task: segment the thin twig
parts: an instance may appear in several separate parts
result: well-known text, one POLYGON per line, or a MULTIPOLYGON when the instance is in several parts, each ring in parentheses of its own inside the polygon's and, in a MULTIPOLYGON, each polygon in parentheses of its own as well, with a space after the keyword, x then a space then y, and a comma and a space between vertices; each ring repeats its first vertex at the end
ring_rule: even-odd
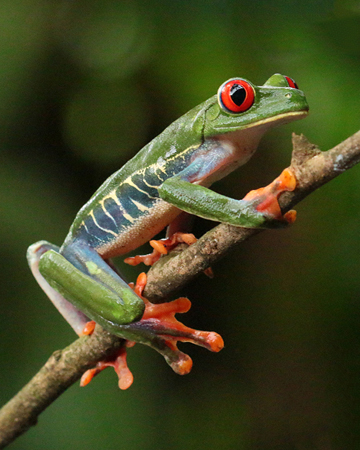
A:
MULTIPOLYGON (((84 337, 77 340, 65 349, 55 352, 31 381, 0 410, 0 448, 3 448, 30 427, 36 424, 39 414, 57 398, 87 370, 95 365, 100 360, 116 352, 123 343, 123 340, 110 334, 98 326, 92 337, 84 337)), ((220 258, 234 245, 262 231, 253 229, 239 228, 224 224, 220 224, 204 235, 198 242, 179 253, 175 252, 167 257, 161 259, 149 272, 145 295, 153 302, 163 301, 170 293, 184 285, 220 258)), ((283 212, 287 211, 316 189, 360 162, 360 131, 327 152, 321 152, 303 136, 293 135, 293 153, 291 167, 297 179, 297 188, 292 192, 287 192, 281 195, 279 202, 283 212)))

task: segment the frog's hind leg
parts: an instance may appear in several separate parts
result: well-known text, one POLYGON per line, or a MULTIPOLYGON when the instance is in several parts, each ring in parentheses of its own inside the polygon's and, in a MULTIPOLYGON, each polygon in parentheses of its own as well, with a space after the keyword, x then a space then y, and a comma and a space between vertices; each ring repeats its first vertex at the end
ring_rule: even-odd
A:
POLYGON ((42 255, 48 251, 51 250, 58 252, 59 248, 56 246, 45 241, 40 241, 28 247, 27 254, 27 259, 31 270, 35 278, 40 286, 65 319, 79 336, 81 335, 84 328, 89 319, 87 316, 77 309, 58 292, 49 285, 49 284, 41 274, 39 270, 39 261, 42 255))
POLYGON ((72 240, 58 250, 51 248, 40 257, 39 264, 39 270, 41 274, 50 285, 64 297, 82 311, 92 320, 116 334, 120 333, 122 329, 121 325, 128 324, 141 318, 145 307, 141 298, 132 291, 127 284, 100 255, 96 250, 88 245, 86 241, 78 240, 72 240))
MULTIPOLYGON (((181 298, 160 304, 153 304, 142 296, 147 280, 146 274, 142 273, 138 277, 135 287, 132 282, 134 292, 145 302, 145 311, 140 321, 125 325, 128 334, 132 333, 136 340, 126 340, 123 346, 107 360, 98 362, 95 367, 86 371, 81 379, 81 386, 88 384, 94 376, 107 367, 113 367, 118 375, 120 389, 127 389, 132 383, 133 377, 126 361, 126 349, 133 346, 136 342, 140 342, 151 347, 160 353, 175 372, 181 375, 189 373, 192 367, 192 359, 177 348, 178 342, 189 342, 203 347, 214 352, 218 352, 223 348, 224 344, 222 337, 217 333, 197 330, 187 327, 175 318, 175 314, 187 312, 192 305, 187 298, 181 298)), ((91 328, 88 333, 91 334, 91 328)))

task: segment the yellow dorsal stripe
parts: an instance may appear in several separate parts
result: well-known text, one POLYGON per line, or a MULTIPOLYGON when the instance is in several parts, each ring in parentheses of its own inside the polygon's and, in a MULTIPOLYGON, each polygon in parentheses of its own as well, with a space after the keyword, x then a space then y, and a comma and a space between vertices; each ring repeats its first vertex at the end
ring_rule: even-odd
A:
POLYGON ((130 198, 130 199, 132 202, 139 210, 143 212, 151 210, 150 209, 150 208, 140 203, 135 200, 130 198))
POLYGON ((93 210, 92 210, 89 215, 91 216, 96 226, 103 231, 107 233, 111 234, 115 236, 117 236, 117 233, 116 233, 111 230, 101 227, 96 220, 93 210))

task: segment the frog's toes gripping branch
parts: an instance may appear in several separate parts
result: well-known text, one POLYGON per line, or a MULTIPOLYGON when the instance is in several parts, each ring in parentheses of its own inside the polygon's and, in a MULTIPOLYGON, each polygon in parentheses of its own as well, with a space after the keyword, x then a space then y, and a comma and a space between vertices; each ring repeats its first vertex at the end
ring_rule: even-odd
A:
POLYGON ((191 245, 197 241, 197 240, 193 234, 189 233, 176 232, 170 237, 164 239, 158 240, 152 240, 148 243, 153 247, 153 251, 151 254, 143 255, 137 255, 133 257, 124 258, 124 262, 130 265, 134 266, 143 263, 146 265, 150 266, 157 262, 162 255, 166 255, 180 243, 186 243, 187 245, 191 245))
POLYGON ((125 341, 124 345, 119 351, 114 358, 106 361, 99 361, 94 368, 87 370, 82 376, 80 382, 80 386, 86 386, 93 378, 96 375, 106 368, 109 367, 113 367, 119 379, 119 383, 118 384, 120 389, 124 390, 128 388, 132 385, 133 381, 133 376, 130 370, 127 365, 126 359, 127 355, 126 348, 132 346, 133 343, 129 341, 125 341))
MULTIPOLYGON (((223 348, 224 344, 222 337, 218 334, 214 332, 208 332, 196 330, 185 326, 175 318, 175 313, 185 313, 191 308, 191 302, 186 298, 181 298, 167 303, 157 304, 153 304, 141 295, 146 285, 146 275, 143 273, 139 275, 134 291, 143 299, 145 306, 145 311, 141 320, 127 326, 128 329, 135 331, 139 336, 143 335, 144 339, 138 341, 150 346, 163 355, 166 361, 177 374, 184 375, 190 372, 192 367, 192 361, 189 356, 178 350, 177 345, 178 342, 189 342, 206 348, 214 352, 218 352, 223 348)), ((119 378, 119 385, 120 389, 127 389, 133 383, 133 377, 126 363, 126 348, 134 345, 135 343, 127 340, 124 346, 120 349, 119 353, 110 360, 99 362, 96 367, 85 372, 81 380, 81 385, 83 386, 89 383, 93 377, 105 368, 110 366, 114 368, 119 378)), ((90 334, 93 330, 93 326, 89 325, 83 334, 90 334)))
POLYGON ((296 219, 296 210, 291 210, 282 215, 278 200, 280 194, 287 191, 293 191, 296 187, 297 182, 294 174, 290 169, 286 168, 282 172, 272 183, 265 187, 250 191, 244 198, 243 200, 251 202, 255 205, 255 209, 259 212, 271 218, 270 220, 274 219, 284 223, 284 225, 293 223, 296 219))
MULTIPOLYGON (((190 246, 196 242, 197 238, 191 233, 185 233, 178 231, 173 234, 169 237, 164 239, 157 240, 153 240, 149 241, 149 243, 153 249, 152 253, 144 255, 138 255, 131 257, 125 258, 124 261, 126 263, 133 266, 143 263, 146 265, 150 266, 154 264, 159 260, 161 256, 166 255, 172 250, 180 243, 184 243, 190 246)), ((210 278, 214 278, 213 272, 211 267, 206 268, 203 273, 210 278)))

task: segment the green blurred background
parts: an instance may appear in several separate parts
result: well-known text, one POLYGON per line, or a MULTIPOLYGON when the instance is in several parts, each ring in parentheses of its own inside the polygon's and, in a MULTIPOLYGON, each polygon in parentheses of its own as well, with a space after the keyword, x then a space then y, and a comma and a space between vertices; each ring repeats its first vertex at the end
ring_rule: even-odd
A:
MULTIPOLYGON (((274 130, 263 139, 258 152, 247 165, 217 184, 214 189, 236 198, 271 181, 290 161, 292 131, 301 132, 326 151, 359 129, 360 93, 360 1, 182 0, 123 1, 111 0, 0 0, 0 237, 1 266, 0 363, 0 402, 7 402, 37 371, 54 350, 70 344, 76 337, 33 280, 25 259, 26 246, 42 238, 60 245, 78 209, 107 177, 178 116, 215 93, 219 85, 228 78, 241 75, 260 85, 276 71, 293 77, 307 95, 312 115, 305 120, 274 130)), ((137 345, 127 358, 136 380, 128 391, 119 391, 114 371, 105 371, 86 388, 72 387, 40 416, 39 424, 11 445, 11 449, 179 449, 300 450, 360 449, 360 188, 360 167, 355 167, 298 205, 298 222, 287 230, 265 232, 241 246, 214 267, 216 276, 212 281, 202 275, 182 292, 190 297, 194 307, 184 320, 189 326, 221 332, 227 346, 219 355, 186 344, 182 347, 194 360, 193 372, 185 377, 176 376, 157 353, 137 345)), ((195 233, 199 236, 214 224, 197 219, 195 233)), ((142 268, 124 268, 130 281, 142 268)))

